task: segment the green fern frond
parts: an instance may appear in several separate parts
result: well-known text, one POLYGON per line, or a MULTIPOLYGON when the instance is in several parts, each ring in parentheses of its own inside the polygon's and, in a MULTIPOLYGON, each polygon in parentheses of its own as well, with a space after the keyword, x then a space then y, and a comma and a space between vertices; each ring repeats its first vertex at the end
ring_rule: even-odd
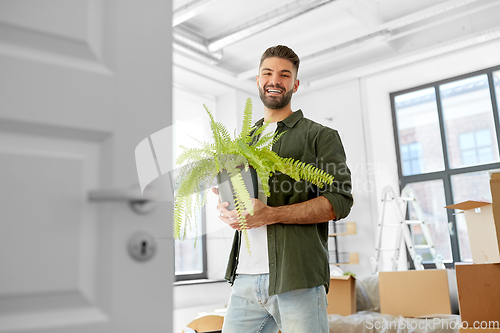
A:
POLYGON ((180 165, 184 163, 185 161, 189 161, 193 162, 210 157, 210 153, 203 149, 195 148, 191 148, 187 149, 187 148, 180 146, 185 149, 178 157, 175 162, 176 164, 180 165))
POLYGON ((295 179, 303 179, 312 183, 322 188, 325 184, 323 183, 332 184, 334 177, 322 170, 310 164, 307 164, 303 162, 289 158, 285 158, 284 161, 285 165, 285 169, 280 171, 287 174, 291 177, 295 179))
POLYGON ((281 137, 287 132, 286 130, 278 134, 276 134, 276 135, 273 139, 271 146, 272 147, 277 141, 281 139, 281 137))
POLYGON ((220 151, 224 146, 224 136, 221 132, 221 128, 225 128, 223 124, 218 123, 215 121, 213 116, 206 105, 203 105, 210 119, 210 125, 214 142, 215 147, 214 148, 215 151, 220 151))
POLYGON ((252 112, 252 102, 250 98, 249 97, 246 101, 243 118, 243 122, 242 127, 240 138, 245 138, 245 141, 251 130, 252 112))
POLYGON ((261 136, 254 146, 254 147, 259 148, 263 147, 267 147, 271 148, 272 146, 270 145, 272 141, 275 136, 275 133, 268 133, 262 136, 261 136))
POLYGON ((247 229, 246 218, 243 214, 244 209, 244 205, 241 202, 237 195, 236 194, 234 199, 235 205, 235 209, 237 213, 241 235, 244 239, 245 246, 248 253, 250 255, 251 253, 248 235, 247 229))
POLYGON ((187 135, 190 136, 200 147, 198 148, 207 152, 213 152, 213 147, 209 142, 203 141, 189 134, 187 135))
POLYGON ((240 212, 247 210, 250 215, 253 215, 254 209, 252 201, 248 191, 243 180, 240 169, 234 169, 230 174, 230 179, 233 189, 234 193, 233 194, 235 198, 235 203, 236 209, 240 212))
POLYGON ((256 144, 258 141, 258 139, 262 132, 269 126, 270 122, 270 120, 269 120, 265 122, 262 125, 256 129, 254 127, 254 130, 252 134, 251 134, 249 138, 249 142, 253 141, 251 140, 256 140, 256 144))
POLYGON ((217 128, 222 140, 221 141, 221 142, 224 148, 225 147, 231 142, 231 138, 229 133, 225 126, 221 123, 220 122, 216 122, 215 125, 217 128))

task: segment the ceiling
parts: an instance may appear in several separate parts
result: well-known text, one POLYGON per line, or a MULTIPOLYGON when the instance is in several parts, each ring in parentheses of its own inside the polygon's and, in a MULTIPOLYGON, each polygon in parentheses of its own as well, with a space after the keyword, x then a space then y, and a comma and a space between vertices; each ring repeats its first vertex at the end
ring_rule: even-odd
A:
POLYGON ((289 0, 274 1, 262 0, 174 0, 173 28, 174 40, 174 83, 186 87, 194 87, 193 82, 201 83, 204 87, 197 90, 216 95, 225 89, 237 88, 255 94, 255 77, 260 56, 268 46, 283 44, 292 48, 301 58, 299 73, 302 94, 330 85, 384 71, 389 69, 500 38, 500 0, 289 0))

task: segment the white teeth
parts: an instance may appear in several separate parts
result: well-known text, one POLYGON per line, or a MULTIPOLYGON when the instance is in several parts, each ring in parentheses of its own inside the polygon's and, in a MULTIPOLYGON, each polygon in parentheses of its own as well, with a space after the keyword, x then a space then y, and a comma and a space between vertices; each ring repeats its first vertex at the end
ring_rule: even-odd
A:
POLYGON ((281 91, 279 90, 272 89, 268 89, 268 92, 271 93, 281 93, 281 91))

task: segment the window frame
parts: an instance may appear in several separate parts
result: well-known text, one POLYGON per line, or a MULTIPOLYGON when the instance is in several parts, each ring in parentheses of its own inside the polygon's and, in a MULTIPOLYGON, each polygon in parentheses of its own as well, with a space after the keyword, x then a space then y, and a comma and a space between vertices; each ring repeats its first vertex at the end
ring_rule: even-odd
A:
MULTIPOLYGON (((175 239, 172 245, 172 247, 174 258, 174 282, 195 280, 199 280, 208 279, 207 240, 206 232, 207 218, 206 208, 204 206, 201 210, 201 231, 202 231, 200 239, 201 239, 202 253, 202 272, 194 274, 177 274, 175 271, 175 239)), ((213 103, 211 111, 215 112, 217 99, 213 96, 199 92, 195 92, 191 89, 178 84, 174 84, 173 90, 173 94, 174 98, 180 93, 190 95, 197 98, 202 97, 207 100, 211 101, 213 103)), ((174 135, 172 145, 178 144, 174 135)), ((175 110, 173 110, 174 118, 174 124, 175 122, 175 110)), ((203 108, 203 103, 200 103, 200 108, 203 108)), ((173 103, 173 107, 175 107, 175 103, 173 103)), ((201 246, 198 243, 197 246, 201 246)))
MULTIPOLYGON (((206 238, 207 240, 206 233, 206 209, 202 208, 201 216, 202 222, 201 220, 202 233, 201 237, 202 247, 202 272, 195 274, 179 274, 175 273, 175 266, 174 269, 174 273, 175 275, 174 282, 182 281, 195 280, 206 279, 208 278, 207 263, 207 253, 206 238)), ((175 255, 175 240, 173 245, 174 251, 174 257, 175 255)), ((174 260, 174 267, 175 265, 175 258, 174 260)))
MULTIPOLYGON (((497 140, 497 149, 500 150, 500 128, 498 104, 493 77, 493 72, 500 71, 500 65, 456 76, 411 88, 390 93, 390 100, 397 162, 400 191, 408 184, 411 183, 434 180, 443 180, 446 204, 447 206, 453 204, 453 195, 451 181, 453 175, 496 169, 500 169, 500 162, 496 162, 479 165, 450 168, 443 114, 442 104, 439 86, 448 83, 458 81, 475 76, 486 74, 490 93, 490 97, 497 140), (397 96, 406 94, 429 88, 434 88, 435 93, 444 162, 444 170, 440 171, 404 176, 402 168, 402 158, 400 149, 395 100, 397 96)), ((453 210, 447 209, 448 222, 452 224, 453 231, 453 235, 450 234, 450 242, 453 262, 444 264, 449 268, 454 266, 455 263, 461 261, 457 228, 457 224, 453 210)), ((433 268, 435 264, 428 262, 423 262, 425 268, 433 268)), ((409 267, 414 268, 413 262, 408 254, 409 267)))

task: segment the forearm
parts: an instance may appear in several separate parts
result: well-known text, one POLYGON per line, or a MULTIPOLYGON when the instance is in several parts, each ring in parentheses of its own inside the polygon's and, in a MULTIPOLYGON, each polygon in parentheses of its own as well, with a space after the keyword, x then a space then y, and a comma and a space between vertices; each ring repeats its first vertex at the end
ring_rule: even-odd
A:
POLYGON ((323 196, 318 197, 301 203, 276 207, 269 207, 268 224, 282 223, 283 224, 311 224, 330 221, 328 220, 334 220, 336 217, 331 204, 328 199, 323 196))

